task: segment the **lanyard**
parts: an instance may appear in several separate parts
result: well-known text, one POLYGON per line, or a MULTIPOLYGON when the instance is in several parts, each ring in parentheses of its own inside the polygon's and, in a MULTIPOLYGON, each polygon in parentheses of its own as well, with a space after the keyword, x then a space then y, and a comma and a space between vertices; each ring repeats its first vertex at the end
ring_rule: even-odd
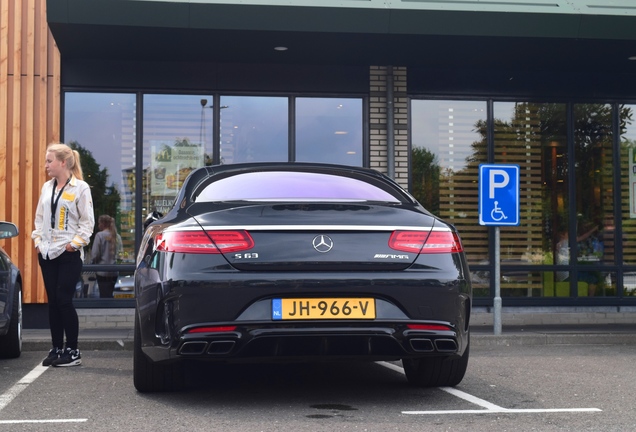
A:
POLYGON ((57 198, 55 195, 55 190, 57 186, 57 179, 55 179, 52 190, 51 203, 51 228, 54 229, 55 223, 55 215, 58 203, 61 196, 65 187, 70 181, 71 178, 69 177, 58 193, 57 198))

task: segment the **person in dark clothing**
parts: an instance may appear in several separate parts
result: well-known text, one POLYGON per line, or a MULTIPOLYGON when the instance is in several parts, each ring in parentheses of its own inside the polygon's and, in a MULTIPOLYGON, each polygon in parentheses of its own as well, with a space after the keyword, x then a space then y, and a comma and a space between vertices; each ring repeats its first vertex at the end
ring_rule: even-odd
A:
MULTIPOLYGON (((98 219, 98 232, 95 237, 91 251, 91 264, 106 264, 110 265, 115 264, 118 251, 118 235, 115 226, 115 221, 110 215, 101 215, 98 219)), ((95 273, 99 289, 100 298, 112 298, 118 272, 104 272, 100 271, 95 273)))

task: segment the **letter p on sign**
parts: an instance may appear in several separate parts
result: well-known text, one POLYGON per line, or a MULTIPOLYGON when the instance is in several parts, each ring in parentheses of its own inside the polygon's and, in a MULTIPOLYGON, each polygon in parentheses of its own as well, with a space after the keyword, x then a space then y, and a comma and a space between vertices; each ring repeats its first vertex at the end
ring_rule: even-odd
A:
POLYGON ((499 169, 490 169, 489 172, 489 198, 494 200, 495 196, 495 189, 500 188, 504 188, 508 185, 510 181, 510 177, 507 171, 499 169))

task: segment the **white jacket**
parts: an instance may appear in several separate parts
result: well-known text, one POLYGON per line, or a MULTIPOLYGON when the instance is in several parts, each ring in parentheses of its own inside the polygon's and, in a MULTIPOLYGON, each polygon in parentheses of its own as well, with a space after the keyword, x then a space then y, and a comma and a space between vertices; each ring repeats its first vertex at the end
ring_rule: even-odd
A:
POLYGON ((71 243, 80 250, 82 260, 84 260, 83 246, 87 246, 94 229, 94 215, 92 198, 90 188, 87 183, 72 176, 71 180, 64 188, 57 204, 53 229, 51 225, 51 200, 54 183, 54 179, 47 181, 42 188, 35 215, 35 229, 31 236, 35 244, 44 259, 53 259, 59 257, 65 250, 66 244, 71 243))

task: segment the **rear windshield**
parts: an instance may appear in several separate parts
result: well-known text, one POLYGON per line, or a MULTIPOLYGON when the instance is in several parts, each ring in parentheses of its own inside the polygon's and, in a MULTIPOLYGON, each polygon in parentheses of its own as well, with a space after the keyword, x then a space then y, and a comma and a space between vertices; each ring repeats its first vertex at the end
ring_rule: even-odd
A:
POLYGON ((396 196, 377 186, 357 179, 328 174, 300 172, 272 171, 274 172, 256 172, 240 174, 218 180, 210 184, 202 190, 196 199, 197 202, 232 201, 330 201, 374 201, 400 203, 400 199, 396 196))

